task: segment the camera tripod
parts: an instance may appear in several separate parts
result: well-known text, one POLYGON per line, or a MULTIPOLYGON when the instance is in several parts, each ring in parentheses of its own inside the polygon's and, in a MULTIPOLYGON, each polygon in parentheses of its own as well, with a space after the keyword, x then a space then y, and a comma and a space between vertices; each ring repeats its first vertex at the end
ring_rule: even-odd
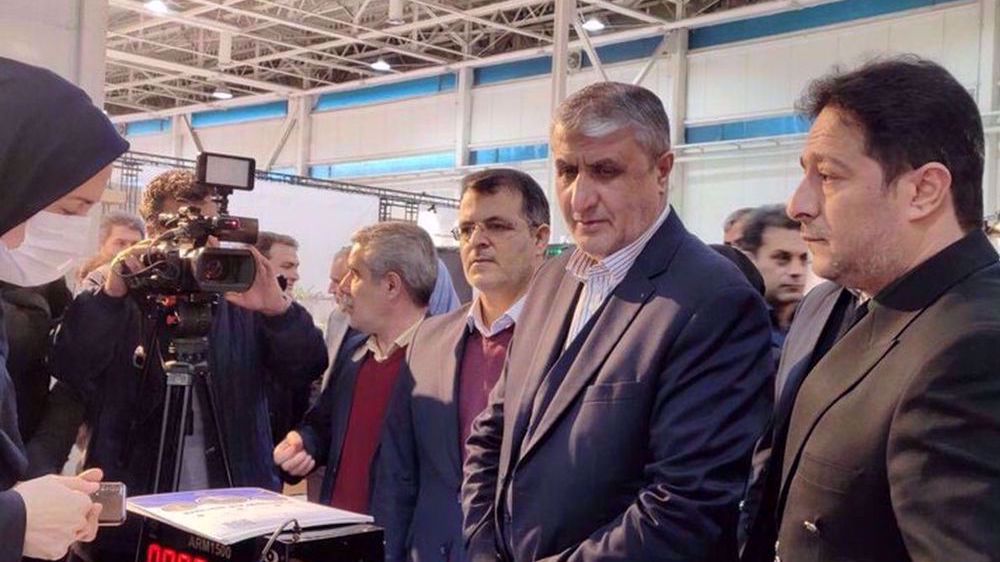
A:
MULTIPOLYGON (((168 333, 168 358, 161 358, 166 380, 166 392, 160 433, 153 493, 173 492, 178 490, 182 474, 184 447, 188 425, 193 406, 195 384, 200 377, 206 383, 201 387, 206 390, 203 403, 207 405, 209 419, 218 445, 227 487, 232 487, 233 481, 230 462, 217 409, 208 359, 210 331, 217 295, 193 294, 161 299, 158 304, 160 311, 158 322, 162 322, 168 333)), ((209 424, 205 423, 207 435, 209 424)))

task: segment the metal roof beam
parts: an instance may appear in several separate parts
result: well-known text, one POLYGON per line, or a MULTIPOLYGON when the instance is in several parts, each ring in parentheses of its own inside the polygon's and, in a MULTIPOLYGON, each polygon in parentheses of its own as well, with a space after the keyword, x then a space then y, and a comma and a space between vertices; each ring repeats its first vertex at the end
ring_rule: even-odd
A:
MULTIPOLYGON (((412 31, 463 20, 462 14, 469 16, 475 16, 488 15, 500 11, 519 8, 524 6, 547 3, 547 0, 508 0, 503 2, 494 3, 457 14, 450 14, 434 18, 427 19, 388 28, 383 31, 372 31, 360 34, 356 39, 370 39, 388 35, 397 36, 412 31)), ((244 62, 253 63, 265 62, 303 53, 307 50, 298 48, 290 50, 245 60, 244 62)), ((338 39, 313 45, 313 49, 328 49, 350 45, 356 41, 338 39)))
MULTIPOLYGON (((350 63, 358 63, 350 59, 309 46, 302 46, 276 39, 248 33, 236 26, 202 18, 185 16, 179 14, 163 16, 164 17, 194 27, 222 33, 226 32, 245 37, 258 41, 274 44, 289 49, 297 50, 296 54, 311 53, 350 63)), ((109 0, 110 5, 139 12, 146 12, 144 4, 135 0, 109 0)), ((376 74, 364 67, 346 66, 336 66, 331 63, 331 67, 335 66, 339 69, 367 76, 376 74)), ((213 8, 224 9, 225 5, 213 4, 213 8)), ((279 54, 276 58, 284 58, 285 54, 279 54)), ((234 65, 245 61, 233 61, 234 65)))
POLYGON ((192 0, 203 5, 212 5, 233 13, 293 28, 323 36, 360 42, 376 48, 381 48, 404 55, 420 59, 437 64, 443 64, 449 62, 445 59, 399 48, 389 44, 376 41, 362 40, 348 34, 318 27, 259 12, 237 8, 220 6, 209 0, 192 0))
POLYGON ((472 15, 467 11, 464 12, 439 3, 422 0, 410 0, 410 2, 416 4, 424 6, 428 8, 437 9, 484 26, 492 27, 512 33, 526 36, 547 43, 551 43, 552 39, 550 37, 484 18, 472 15))
POLYGON ((268 91, 289 95, 301 91, 295 88, 255 79, 229 74, 223 72, 197 67, 112 49, 107 49, 106 53, 108 59, 137 64, 161 69, 177 73, 194 75, 268 91))

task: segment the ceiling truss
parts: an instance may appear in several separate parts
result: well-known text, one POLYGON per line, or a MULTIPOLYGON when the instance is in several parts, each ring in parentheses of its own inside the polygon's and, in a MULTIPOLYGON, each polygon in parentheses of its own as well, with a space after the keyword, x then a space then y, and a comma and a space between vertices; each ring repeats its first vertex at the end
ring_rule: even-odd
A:
MULTIPOLYGON (((290 96, 353 81, 473 62, 481 58, 550 46, 553 38, 554 3, 573 0, 404 0, 404 21, 388 22, 389 0, 167 0, 169 14, 153 14, 141 0, 110 0, 107 40, 106 110, 113 115, 151 112, 213 102, 212 93, 223 86, 237 96, 290 96), (380 58, 392 65, 389 71, 375 71, 370 65, 380 58)), ((600 17, 606 25, 606 33, 674 23, 684 15, 705 14, 753 4, 759 0, 578 0, 578 18, 600 17)))

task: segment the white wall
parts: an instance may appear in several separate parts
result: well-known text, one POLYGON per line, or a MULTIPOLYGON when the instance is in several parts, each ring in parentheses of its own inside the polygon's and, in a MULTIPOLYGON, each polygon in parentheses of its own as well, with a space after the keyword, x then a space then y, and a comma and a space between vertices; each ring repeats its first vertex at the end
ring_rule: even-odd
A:
MULTIPOLYGON (((470 144, 473 148, 538 143, 547 142, 550 113, 549 95, 551 87, 551 78, 547 75, 475 88, 472 92, 472 110, 470 144)), ((655 92, 669 106, 671 82, 666 61, 661 58, 645 78, 642 85, 655 92)), ((605 70, 610 80, 631 83, 646 61, 641 60, 605 66, 605 70)), ((567 81, 567 93, 571 94, 602 78, 593 68, 585 68, 571 73, 567 81)))
POLYGON ((376 197, 349 194, 322 189, 267 182, 258 182, 253 192, 236 194, 231 198, 230 213, 238 215, 255 217, 259 219, 261 229, 293 236, 300 243, 299 256, 301 263, 298 289, 304 292, 325 294, 328 283, 329 269, 333 256, 339 248, 348 244, 352 233, 359 228, 376 222, 378 218, 378 201, 376 197))
POLYGON ((345 162, 406 155, 447 151, 453 148, 457 102, 455 94, 451 93, 377 104, 360 107, 320 112, 312 114, 311 161, 315 163, 345 162))
POLYGON ((771 113, 787 113, 792 111, 796 100, 811 80, 830 72, 835 66, 852 67, 879 55, 910 52, 935 60, 950 70, 962 84, 971 89, 978 85, 979 52, 979 5, 969 4, 941 10, 892 17, 864 23, 853 23, 828 29, 695 52, 688 56, 688 123, 735 118, 771 113))

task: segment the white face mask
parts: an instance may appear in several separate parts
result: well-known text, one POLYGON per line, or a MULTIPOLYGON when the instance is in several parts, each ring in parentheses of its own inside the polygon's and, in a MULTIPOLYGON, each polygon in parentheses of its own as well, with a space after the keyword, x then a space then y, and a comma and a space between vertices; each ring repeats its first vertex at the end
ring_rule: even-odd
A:
POLYGON ((77 259, 85 257, 90 249, 89 238, 90 216, 63 215, 42 210, 27 221, 23 242, 14 249, 9 249, 0 241, 0 280, 24 287, 30 287, 42 285, 55 281, 66 274, 73 266, 77 259))

